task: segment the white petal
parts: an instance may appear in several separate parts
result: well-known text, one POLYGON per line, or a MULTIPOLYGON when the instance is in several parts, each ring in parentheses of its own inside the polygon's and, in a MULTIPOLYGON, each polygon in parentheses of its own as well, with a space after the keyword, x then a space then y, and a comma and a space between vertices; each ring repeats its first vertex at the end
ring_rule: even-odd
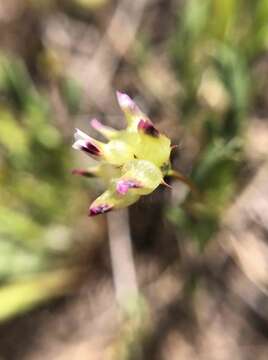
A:
POLYGON ((98 130, 104 127, 104 126, 98 119, 94 118, 95 119, 92 119, 90 123, 93 129, 94 128, 96 130, 98 130))
POLYGON ((75 140, 86 140, 86 141, 90 140, 90 137, 85 133, 79 129, 76 128, 76 131, 74 135, 75 140))
POLYGON ((116 93, 118 101, 119 104, 122 109, 134 109, 136 108, 136 104, 134 102, 127 94, 117 91, 116 93))
POLYGON ((73 144, 72 147, 73 148, 77 150, 82 150, 83 147, 87 147, 85 146, 87 145, 85 140, 81 139, 76 140, 73 144))

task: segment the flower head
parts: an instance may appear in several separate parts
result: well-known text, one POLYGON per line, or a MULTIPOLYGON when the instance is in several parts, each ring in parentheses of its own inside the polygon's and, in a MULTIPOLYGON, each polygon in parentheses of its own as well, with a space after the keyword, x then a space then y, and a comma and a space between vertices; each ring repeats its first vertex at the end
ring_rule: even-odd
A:
POLYGON ((107 212, 111 210, 128 206, 134 203, 143 195, 151 193, 161 184, 165 184, 164 177, 169 175, 173 175, 170 165, 170 154, 172 149, 170 139, 158 131, 149 118, 144 114, 133 100, 126 94, 117 91, 117 98, 119 105, 125 116, 127 123, 127 127, 123 130, 116 130, 103 124, 94 118, 91 122, 91 126, 102 134, 109 141, 104 143, 96 140, 92 138, 77 128, 75 134, 74 149, 81 150, 91 156, 98 161, 98 165, 87 170, 73 170, 74 174, 82 175, 88 177, 96 176, 105 180, 107 184, 107 190, 92 203, 89 210, 89 215, 93 216, 107 212))

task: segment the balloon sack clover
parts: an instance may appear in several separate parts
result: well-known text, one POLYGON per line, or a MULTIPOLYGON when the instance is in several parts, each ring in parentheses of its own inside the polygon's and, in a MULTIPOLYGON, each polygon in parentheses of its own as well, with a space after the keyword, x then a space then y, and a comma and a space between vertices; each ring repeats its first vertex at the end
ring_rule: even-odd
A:
POLYGON ((170 154, 172 149, 170 139, 163 134, 159 132, 151 121, 141 110, 133 100, 126 94, 117 91, 117 96, 118 102, 125 116, 127 123, 127 127, 123 130, 116 130, 103 124, 96 119, 91 120, 91 126, 105 137, 108 141, 106 143, 96 140, 77 128, 74 135, 75 141, 73 145, 74 149, 82 151, 97 160, 97 165, 85 170, 75 169, 72 173, 88 177, 101 177, 107 184, 107 190, 96 199, 91 205, 89 209, 89 215, 92 216, 105 213, 111 210, 126 207, 136 202, 141 196, 146 195, 154 191, 160 184, 167 185, 164 179, 167 176, 175 176, 180 180, 191 186, 188 180, 181 174, 171 169, 170 158, 170 154))

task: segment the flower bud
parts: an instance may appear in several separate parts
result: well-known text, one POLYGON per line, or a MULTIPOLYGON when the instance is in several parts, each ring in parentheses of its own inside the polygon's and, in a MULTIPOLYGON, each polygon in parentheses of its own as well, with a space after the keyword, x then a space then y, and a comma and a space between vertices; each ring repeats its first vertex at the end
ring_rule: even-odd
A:
POLYGON ((81 150, 92 156, 97 157, 102 156, 102 146, 100 142, 92 138, 79 129, 76 129, 76 131, 74 135, 75 139, 75 141, 72 147, 77 150, 81 150))
POLYGON ((97 176, 103 179, 107 185, 107 190, 96 199, 89 208, 89 216, 93 216, 107 212, 111 210, 126 207, 136 202, 143 195, 151 193, 161 184, 170 187, 164 180, 164 176, 172 176, 187 184, 192 189, 194 189, 193 185, 187 179, 171 169, 170 162, 170 154, 172 149, 170 139, 158 131, 151 121, 139 108, 131 98, 126 94, 117 92, 117 99, 128 123, 126 129, 120 131, 104 125, 96 119, 91 120, 91 126, 108 139, 108 143, 103 143, 92 138, 80 130, 76 129, 73 148, 81 150, 101 161, 97 165, 88 169, 84 170, 77 169, 72 172, 75 174, 90 177, 97 176))
POLYGON ((95 215, 103 214, 112 210, 113 207, 107 204, 100 204, 102 205, 92 206, 90 207, 89 212, 89 216, 97 216, 95 215))
POLYGON ((127 130, 130 131, 137 131, 137 127, 138 123, 141 118, 145 118, 146 116, 140 109, 134 101, 126 94, 117 91, 117 99, 120 107, 124 114, 128 124, 127 130))
POLYGON ((130 193, 123 195, 117 193, 113 186, 109 186, 111 187, 107 190, 96 199, 91 205, 89 211, 89 216, 92 216, 107 212, 113 209, 117 209, 126 207, 134 203, 139 199, 140 195, 130 193))
POLYGON ((138 181, 134 180, 129 180, 121 179, 123 180, 119 180, 116 185, 116 190, 119 194, 124 195, 128 192, 129 189, 137 189, 142 187, 140 183, 138 181))
POLYGON ((147 194, 153 191, 162 182, 163 176, 159 168, 152 163, 146 160, 135 160, 137 159, 127 162, 122 170, 123 176, 118 180, 123 181, 129 181, 129 179, 139 185, 140 186, 132 187, 133 191, 138 194, 143 195, 147 194))
POLYGON ((147 120, 141 119, 138 124, 138 130, 142 132, 147 135, 155 137, 157 137, 159 136, 159 132, 149 120, 147 120))

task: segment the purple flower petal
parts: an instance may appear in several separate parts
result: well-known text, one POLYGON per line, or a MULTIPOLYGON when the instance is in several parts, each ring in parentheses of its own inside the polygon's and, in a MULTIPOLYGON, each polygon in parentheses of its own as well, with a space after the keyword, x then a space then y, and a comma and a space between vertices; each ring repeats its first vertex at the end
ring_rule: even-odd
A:
POLYGON ((142 112, 140 109, 137 105, 127 94, 116 91, 118 102, 123 112, 129 116, 140 117, 144 114, 142 112))
POLYGON ((98 156, 102 155, 101 148, 101 143, 92 138, 82 131, 78 129, 76 129, 76 131, 74 135, 75 141, 72 147, 77 150, 81 150, 94 156, 98 156))
POLYGON ((95 215, 103 214, 112 210, 113 206, 106 204, 100 204, 102 205, 94 206, 95 207, 90 207, 89 212, 89 216, 97 216, 95 215))
POLYGON ((75 141, 74 145, 73 143, 73 148, 77 150, 81 150, 91 155, 96 156, 101 156, 102 154, 101 150, 97 145, 93 143, 93 142, 90 137, 89 139, 85 140, 80 139, 75 141))
POLYGON ((83 147, 82 145, 82 150, 90 154, 91 155, 96 156, 100 156, 101 154, 101 150, 94 144, 90 142, 87 142, 83 147))
POLYGON ((127 109, 132 110, 138 107, 137 106, 135 103, 127 94, 117 91, 116 93, 118 101, 119 104, 122 109, 127 109))
POLYGON ((93 128, 97 131, 99 132, 105 137, 109 139, 114 137, 117 135, 118 131, 109 126, 107 126, 103 124, 98 120, 96 119, 92 119, 90 123, 93 128))
POLYGON ((143 132, 147 135, 154 137, 158 137, 159 136, 159 132, 149 120, 147 120, 141 119, 138 124, 138 130, 142 131, 143 132))
POLYGON ((140 188, 142 187, 140 183, 134 180, 119 180, 116 185, 116 190, 119 194, 124 195, 128 192, 129 189, 135 189, 140 188))
POLYGON ((98 130, 102 129, 104 125, 97 119, 95 118, 91 120, 90 123, 92 127, 96 130, 98 130))

